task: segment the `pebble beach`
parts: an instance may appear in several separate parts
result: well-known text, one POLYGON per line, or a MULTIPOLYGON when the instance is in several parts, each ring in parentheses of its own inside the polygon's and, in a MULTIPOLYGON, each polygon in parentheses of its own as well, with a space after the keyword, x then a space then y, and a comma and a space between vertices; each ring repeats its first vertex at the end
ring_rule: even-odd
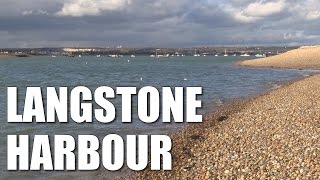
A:
POLYGON ((304 46, 297 49, 292 50, 278 55, 259 59, 243 61, 238 63, 238 64, 243 66, 258 67, 284 68, 295 69, 320 69, 320 46, 304 46))
MULTIPOLYGON (((320 75, 313 75, 303 79, 288 83, 279 88, 259 96, 244 100, 238 100, 227 105, 206 118, 202 124, 191 125, 172 135, 173 145, 172 153, 173 169, 169 171, 154 171, 146 170, 135 174, 127 179, 320 179, 320 75)), ((241 62, 240 65, 258 67, 320 69, 320 46, 315 47, 303 47, 277 56, 241 62)))

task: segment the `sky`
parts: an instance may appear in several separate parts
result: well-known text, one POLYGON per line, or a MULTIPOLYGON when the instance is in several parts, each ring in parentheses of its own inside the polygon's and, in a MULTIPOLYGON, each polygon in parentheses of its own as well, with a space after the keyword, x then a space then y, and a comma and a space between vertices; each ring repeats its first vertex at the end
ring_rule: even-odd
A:
POLYGON ((240 45, 244 46, 261 45, 281 45, 285 46, 311 44, 320 44, 320 0, 315 0, 0 0, 0 48, 66 47, 104 47, 121 45, 125 47, 190 47, 199 46, 240 45))

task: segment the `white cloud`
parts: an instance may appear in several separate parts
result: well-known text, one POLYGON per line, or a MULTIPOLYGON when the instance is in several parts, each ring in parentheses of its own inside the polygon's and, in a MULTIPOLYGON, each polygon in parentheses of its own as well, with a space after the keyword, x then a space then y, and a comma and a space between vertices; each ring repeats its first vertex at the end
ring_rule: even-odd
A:
POLYGON ((286 1, 284 0, 283 0, 268 2, 261 0, 262 1, 254 2, 250 3, 243 8, 239 7, 230 6, 226 6, 226 11, 232 14, 235 19, 241 22, 249 23, 250 22, 254 22, 268 16, 273 15, 279 13, 283 11, 286 5, 286 1))
POLYGON ((300 39, 304 37, 305 37, 304 31, 296 31, 298 32, 293 32, 285 33, 283 34, 283 38, 286 40, 293 40, 300 39))
POLYGON ((319 19, 320 17, 320 11, 311 11, 306 14, 306 18, 309 20, 319 19))
POLYGON ((233 15, 236 20, 247 23, 252 22, 253 22, 260 19, 260 17, 247 16, 243 14, 243 11, 239 11, 241 12, 235 12, 234 15, 233 15))
POLYGON ((249 4, 244 10, 243 13, 245 16, 252 17, 264 17, 272 15, 280 12, 284 9, 285 5, 286 4, 284 0, 281 0, 277 2, 266 2, 266 3, 262 1, 249 4))
POLYGON ((299 15, 305 19, 308 20, 315 20, 320 19, 320 1, 318 0, 305 0, 303 1, 295 3, 297 4, 292 4, 292 6, 291 11, 299 15))
POLYGON ((285 33, 283 34, 283 38, 286 40, 306 40, 319 39, 320 37, 320 35, 309 35, 305 34, 305 31, 295 31, 297 32, 293 32, 285 33))
POLYGON ((314 10, 316 11, 311 11, 307 13, 305 17, 307 18, 305 19, 312 20, 319 19, 320 17, 320 11, 314 10))
POLYGON ((62 8, 59 12, 55 13, 59 16, 73 16, 77 17, 89 15, 90 16, 94 15, 98 15, 105 11, 114 11, 123 9, 126 5, 130 4, 130 0, 69 0, 68 2, 64 3, 62 8))
POLYGON ((49 15, 49 13, 47 11, 43 10, 39 9, 41 10, 26 10, 21 13, 23 16, 34 15, 49 15))

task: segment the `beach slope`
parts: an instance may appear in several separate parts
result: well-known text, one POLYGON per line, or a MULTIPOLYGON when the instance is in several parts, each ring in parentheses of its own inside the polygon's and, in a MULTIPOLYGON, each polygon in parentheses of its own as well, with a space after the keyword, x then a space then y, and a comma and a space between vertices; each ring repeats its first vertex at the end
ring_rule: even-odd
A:
POLYGON ((320 179, 320 75, 315 75, 299 81, 292 83, 268 93, 254 98, 243 103, 239 103, 225 111, 217 113, 208 118, 205 123, 199 125, 189 126, 180 133, 173 136, 173 171, 151 171, 147 170, 136 174, 136 179, 216 179, 256 179, 254 178, 267 179, 271 178, 278 179, 320 179))
POLYGON ((237 64, 244 66, 259 67, 264 67, 285 68, 306 69, 320 69, 320 46, 305 46, 298 49, 296 49, 289 51, 285 53, 274 56, 259 59, 249 60, 243 61, 237 64))

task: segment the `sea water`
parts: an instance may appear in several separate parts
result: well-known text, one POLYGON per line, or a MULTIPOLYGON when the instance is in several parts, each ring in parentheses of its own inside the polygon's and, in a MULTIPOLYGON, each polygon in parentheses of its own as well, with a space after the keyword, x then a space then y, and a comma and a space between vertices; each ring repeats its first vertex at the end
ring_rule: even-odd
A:
MULTIPOLYGON (((199 97, 203 103, 203 107, 199 112, 204 115, 214 111, 218 107, 222 105, 229 100, 257 95, 278 86, 280 82, 310 74, 309 71, 271 69, 259 69, 233 66, 235 61, 243 60, 243 57, 216 57, 212 56, 202 57, 185 57, 153 58, 145 56, 115 58, 90 56, 72 57, 37 57, 0 59, 0 108, 0 179, 36 179, 42 177, 57 179, 79 178, 88 179, 109 173, 108 177, 114 177, 128 172, 124 170, 113 174, 102 169, 91 172, 34 172, 24 171, 10 172, 6 170, 7 154, 6 150, 8 134, 44 135, 65 134, 75 135, 84 134, 91 134, 101 137, 111 133, 123 135, 134 134, 166 134, 184 126, 184 124, 165 124, 161 123, 145 124, 137 120, 137 108, 133 102, 133 124, 121 124, 121 109, 117 109, 118 120, 110 124, 92 123, 87 124, 65 123, 56 123, 50 124, 46 123, 14 124, 7 123, 7 87, 12 86, 18 87, 20 97, 25 97, 25 87, 36 86, 44 87, 52 86, 57 87, 66 86, 72 88, 78 86, 85 86, 93 90, 100 86, 118 87, 123 86, 133 86, 139 88, 146 86, 153 86, 159 88, 164 86, 179 87, 199 86, 203 87, 203 95, 199 97)), ((121 107, 120 98, 112 100, 116 107, 121 107)), ((24 99, 20 98, 18 110, 22 112, 24 99)))

